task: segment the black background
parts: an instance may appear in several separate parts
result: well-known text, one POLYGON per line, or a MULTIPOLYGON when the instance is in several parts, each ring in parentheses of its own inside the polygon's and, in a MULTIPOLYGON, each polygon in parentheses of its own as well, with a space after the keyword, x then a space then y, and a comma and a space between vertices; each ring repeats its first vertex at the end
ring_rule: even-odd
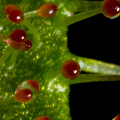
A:
MULTIPOLYGON (((101 14, 95 16, 82 21, 81 21, 69 26, 68 35, 68 47, 71 52, 76 55, 101 60, 106 62, 118 64, 120 65, 120 36, 120 18, 112 19, 112 20, 105 17, 101 14)), ((120 113, 120 82, 99 82, 95 83, 87 83, 72 85, 70 86, 71 88, 69 99, 70 99, 70 103, 71 115, 73 120, 112 120, 113 117, 120 113)))

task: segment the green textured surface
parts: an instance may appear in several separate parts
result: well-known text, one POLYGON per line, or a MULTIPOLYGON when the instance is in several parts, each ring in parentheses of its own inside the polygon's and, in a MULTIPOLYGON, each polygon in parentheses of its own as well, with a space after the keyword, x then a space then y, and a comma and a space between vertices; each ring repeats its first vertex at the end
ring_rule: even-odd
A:
MULTIPOLYGON (((103 62, 91 59, 76 56, 70 53, 67 47, 67 29, 68 31, 67 24, 68 26, 67 20, 70 24, 74 23, 73 18, 79 21, 79 15, 77 16, 74 15, 73 12, 80 12, 82 11, 96 9, 96 5, 100 6, 101 2, 87 2, 71 0, 42 0, 44 1, 36 0, 23 0, 16 2, 16 0, 1 0, 0 3, 0 36, 3 35, 9 34, 16 28, 20 28, 26 31, 28 38, 33 42, 33 47, 27 52, 16 51, 10 48, 4 41, 0 40, 0 66, 1 64, 0 71, 0 119, 5 120, 32 120, 36 117, 41 115, 48 116, 52 120, 71 120, 69 106, 69 93, 70 89, 68 85, 78 83, 100 81, 108 81, 111 77, 111 80, 117 80, 120 78, 116 76, 109 76, 105 77, 104 75, 100 76, 101 75, 96 75, 96 77, 91 76, 81 75, 76 79, 74 81, 70 81, 62 77, 60 73, 60 67, 62 63, 66 60, 71 59, 76 60, 80 65, 82 70, 89 72, 109 74, 120 74, 120 68, 118 65, 110 64, 103 62), (40 82, 40 90, 37 96, 31 101, 27 103, 21 103, 15 102, 13 98, 16 88, 24 81, 30 79, 34 79, 40 82), (17 25, 10 22, 6 17, 4 13, 4 10, 7 4, 13 4, 17 5, 22 9, 26 16, 25 21, 21 24, 17 25), (58 5, 58 11, 54 16, 50 18, 34 17, 27 18, 27 15, 31 15, 29 12, 36 10, 45 3, 54 3, 58 5)), ((88 17, 88 11, 80 14, 84 19, 88 17)), ((92 12, 93 15, 98 14, 93 12, 92 12)))

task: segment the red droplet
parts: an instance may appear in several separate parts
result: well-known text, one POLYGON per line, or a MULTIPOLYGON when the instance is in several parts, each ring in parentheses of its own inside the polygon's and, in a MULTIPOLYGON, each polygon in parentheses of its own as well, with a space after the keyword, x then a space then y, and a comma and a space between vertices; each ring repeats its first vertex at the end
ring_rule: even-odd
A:
POLYGON ((24 17, 24 13, 19 9, 15 9, 11 10, 8 16, 9 20, 15 23, 21 23, 23 21, 24 17))
POLYGON ((31 99, 32 95, 32 94, 31 90, 27 89, 19 89, 21 90, 17 90, 15 93, 14 99, 19 102, 27 102, 31 99))
POLYGON ((120 120, 120 115, 117 116, 111 120, 120 120))
POLYGON ((27 83, 33 87, 34 87, 34 88, 38 93, 39 91, 39 85, 38 81, 34 80, 27 80, 27 83))
POLYGON ((8 16, 11 11, 15 9, 21 9, 15 5, 11 4, 9 5, 5 8, 5 14, 8 16))
POLYGON ((23 43, 21 42, 25 41, 26 37, 26 34, 23 30, 19 29, 15 29, 15 30, 11 32, 10 38, 15 42, 18 43, 23 43))
POLYGON ((40 8, 38 10, 39 16, 46 17, 50 17, 54 15, 57 11, 57 5, 53 4, 46 4, 44 5, 40 8))
POLYGON ((102 4, 102 10, 104 15, 109 18, 117 18, 115 17, 119 16, 120 12, 120 2, 117 0, 104 0, 102 4))
POLYGON ((46 116, 40 116, 34 119, 35 120, 51 120, 46 116))
POLYGON ((64 62, 61 67, 61 73, 65 78, 73 80, 72 79, 78 78, 77 77, 79 76, 81 69, 80 71, 80 66, 76 61, 72 60, 68 60, 64 62))
POLYGON ((32 46, 32 42, 28 39, 26 39, 22 47, 21 48, 22 51, 28 51, 32 46))

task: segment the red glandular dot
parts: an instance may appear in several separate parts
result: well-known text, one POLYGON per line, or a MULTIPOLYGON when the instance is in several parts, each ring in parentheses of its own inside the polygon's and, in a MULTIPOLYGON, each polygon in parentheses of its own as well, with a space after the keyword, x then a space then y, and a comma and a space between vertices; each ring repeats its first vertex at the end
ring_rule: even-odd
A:
POLYGON ((53 4, 46 4, 44 5, 40 8, 38 10, 38 15, 42 17, 50 17, 54 15, 57 11, 57 5, 53 4))
POLYGON ((8 16, 9 20, 15 23, 21 23, 23 21, 24 17, 24 13, 19 9, 15 9, 11 10, 8 16))
POLYGON ((21 9, 15 5, 11 4, 9 5, 5 8, 5 14, 8 16, 11 11, 15 9, 21 9))
POLYGON ((26 102, 30 101, 30 100, 32 96, 32 94, 31 90, 27 89, 19 89, 21 90, 17 90, 15 93, 14 99, 19 102, 26 102))
POLYGON ((68 60, 64 62, 61 67, 61 73, 65 78, 73 80, 71 79, 73 79, 77 78, 79 75, 81 71, 80 68, 80 66, 76 61, 72 60, 68 60))
POLYGON ((102 4, 102 10, 104 15, 109 18, 115 18, 119 16, 120 12, 120 2, 117 0, 104 0, 102 4))
POLYGON ((14 42, 19 43, 23 43, 21 42, 25 41, 26 37, 26 34, 23 30, 19 29, 15 29, 15 30, 11 32, 10 37, 14 42))
POLYGON ((32 42, 28 39, 27 38, 21 48, 22 51, 28 51, 32 46, 32 42))
POLYGON ((111 120, 120 120, 120 115, 117 116, 111 120))
POLYGON ((38 81, 34 80, 27 80, 27 83, 33 87, 36 91, 37 92, 39 92, 39 85, 38 81))
POLYGON ((35 120, 51 120, 46 116, 40 116, 34 119, 35 120))

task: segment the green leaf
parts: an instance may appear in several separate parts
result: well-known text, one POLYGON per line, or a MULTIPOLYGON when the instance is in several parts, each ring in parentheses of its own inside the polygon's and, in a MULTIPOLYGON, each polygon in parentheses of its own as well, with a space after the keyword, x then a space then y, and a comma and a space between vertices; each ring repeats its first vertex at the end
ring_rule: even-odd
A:
POLYGON ((70 53, 67 47, 67 29, 68 31, 67 25, 71 24, 78 21, 85 19, 96 14, 100 13, 100 7, 97 12, 96 9, 96 5, 100 6, 101 2, 80 1, 72 0, 42 0, 44 1, 36 0, 23 0, 19 1, 13 0, 2 0, 0 3, 0 35, 9 35, 13 30, 17 28, 25 30, 28 38, 32 41, 33 45, 30 50, 26 52, 18 51, 14 50, 6 43, 1 39, 0 42, 0 103, 0 119, 5 120, 32 120, 37 117, 42 115, 47 116, 52 120, 71 120, 69 104, 69 93, 70 89, 68 85, 77 83, 86 82, 107 81, 110 77, 112 81, 113 80, 119 80, 119 76, 112 77, 114 76, 96 75, 93 80, 94 75, 80 75, 76 80, 70 81, 64 78, 60 73, 60 67, 62 63, 66 60, 71 59, 76 60, 80 65, 82 70, 88 72, 110 74, 120 74, 120 66, 103 62, 96 60, 76 56, 70 53), (14 100, 14 95, 15 91, 20 84, 26 80, 30 79, 34 79, 40 82, 40 90, 38 94, 39 95, 35 95, 35 99, 26 103, 19 103, 14 100), (5 15, 4 10, 8 4, 14 4, 20 7, 25 14, 25 20, 20 24, 15 24, 9 21, 5 15), (58 11, 53 17, 49 18, 45 18, 34 16, 32 11, 36 10, 41 6, 47 3, 55 3, 58 7, 58 11), (86 9, 78 7, 80 5, 86 6, 86 9), (96 11, 91 13, 89 17, 89 11, 96 11), (74 14, 74 12, 81 12, 78 14, 74 14), (65 21, 63 25, 61 21, 65 21), (81 19, 80 16, 84 17, 81 19), (69 24, 66 22, 69 21, 69 24))

